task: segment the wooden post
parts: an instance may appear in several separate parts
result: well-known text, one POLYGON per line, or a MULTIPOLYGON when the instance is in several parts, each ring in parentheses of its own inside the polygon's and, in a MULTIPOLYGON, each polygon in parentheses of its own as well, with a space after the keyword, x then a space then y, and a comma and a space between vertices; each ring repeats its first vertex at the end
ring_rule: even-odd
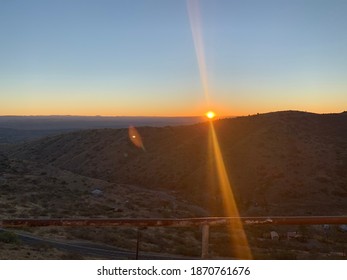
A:
POLYGON ((136 254, 135 259, 138 260, 139 258, 139 248, 140 246, 141 232, 139 227, 137 230, 137 237, 136 250, 136 254))
POLYGON ((202 227, 202 252, 201 257, 202 259, 206 259, 208 258, 209 236, 209 224, 203 224, 202 227))

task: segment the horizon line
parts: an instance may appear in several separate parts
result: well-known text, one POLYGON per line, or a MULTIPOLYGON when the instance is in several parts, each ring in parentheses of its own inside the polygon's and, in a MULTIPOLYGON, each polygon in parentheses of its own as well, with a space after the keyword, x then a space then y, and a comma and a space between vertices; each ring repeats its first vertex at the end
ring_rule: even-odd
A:
MULTIPOLYGON (((22 114, 24 115, 16 114, 9 114, 5 115, 0 115, 0 117, 90 117, 113 118, 201 118, 205 117, 205 114, 199 115, 191 115, 193 116, 185 115, 179 115, 175 116, 169 115, 84 115, 62 114, 56 114, 42 115, 22 114)), ((316 114, 335 114, 346 113, 347 110, 342 111, 338 112, 314 112, 302 110, 289 109, 283 110, 263 112, 250 113, 246 114, 242 114, 228 115, 230 114, 216 115, 220 118, 237 117, 250 116, 255 115, 272 113, 283 112, 298 112, 316 114)))
MULTIPOLYGON (((205 114, 199 115, 179 115, 175 116, 169 115, 78 115, 64 114, 38 115, 24 115, 15 114, 11 115, 0 115, 0 117, 92 117, 113 118, 201 118, 205 117, 205 114)), ((218 117, 230 117, 243 116, 247 116, 245 115, 218 115, 218 117)))
POLYGON ((123 117, 138 118, 136 117, 145 118, 192 118, 203 117, 203 115, 201 116, 198 115, 194 116, 186 116, 182 115, 174 116, 158 115, 160 116, 154 115, 105 115, 77 115, 63 114, 39 115, 24 115, 15 114, 11 115, 0 115, 0 117, 97 117, 112 118, 123 117))

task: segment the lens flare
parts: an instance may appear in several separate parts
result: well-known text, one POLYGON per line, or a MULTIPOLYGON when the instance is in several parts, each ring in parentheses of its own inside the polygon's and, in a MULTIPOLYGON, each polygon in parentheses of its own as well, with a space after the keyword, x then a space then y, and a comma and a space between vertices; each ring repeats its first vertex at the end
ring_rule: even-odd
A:
MULTIPOLYGON (((219 192, 222 196, 225 214, 231 217, 239 217, 239 214, 223 159, 219 144, 212 121, 210 123, 210 142, 211 146, 209 148, 210 160, 214 160, 215 167, 218 180, 219 192)), ((187 0, 187 4, 190 23, 199 70, 203 89, 207 107, 208 109, 210 106, 209 86, 204 46, 200 12, 198 0, 187 0)), ((248 243, 241 221, 239 220, 232 225, 231 236, 233 249, 235 249, 236 257, 242 259, 251 259, 252 257, 248 243)), ((211 121, 215 116, 214 112, 210 111, 206 115, 211 121)))
POLYGON ((130 125, 128 132, 130 141, 137 147, 143 149, 141 150, 145 150, 142 140, 142 139, 139 133, 135 127, 131 126, 130 125))
POLYGON ((190 23, 192 34, 199 70, 202 85, 206 103, 208 107, 210 103, 209 92, 209 85, 207 72, 207 68, 205 58, 205 53, 203 41, 203 35, 201 25, 201 19, 199 5, 199 0, 187 0, 187 4, 188 12, 190 23))

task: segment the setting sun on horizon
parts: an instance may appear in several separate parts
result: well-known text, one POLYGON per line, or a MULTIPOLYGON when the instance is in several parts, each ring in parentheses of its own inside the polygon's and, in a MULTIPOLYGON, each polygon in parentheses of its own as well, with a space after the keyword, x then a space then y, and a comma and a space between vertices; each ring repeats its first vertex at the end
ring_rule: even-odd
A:
POLYGON ((211 119, 215 118, 216 114, 212 111, 209 111, 205 114, 208 119, 213 120, 211 119))

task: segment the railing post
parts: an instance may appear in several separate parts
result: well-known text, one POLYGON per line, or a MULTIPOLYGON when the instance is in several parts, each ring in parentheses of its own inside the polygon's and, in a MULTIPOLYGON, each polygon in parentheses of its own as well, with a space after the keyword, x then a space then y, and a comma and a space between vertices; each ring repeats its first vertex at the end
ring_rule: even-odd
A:
POLYGON ((139 258, 139 248, 140 246, 141 232, 139 227, 137 230, 137 235, 136 250, 136 254, 135 259, 138 260, 139 258))
POLYGON ((208 258, 209 236, 209 224, 203 224, 202 227, 202 252, 201 257, 202 259, 206 259, 208 258))

